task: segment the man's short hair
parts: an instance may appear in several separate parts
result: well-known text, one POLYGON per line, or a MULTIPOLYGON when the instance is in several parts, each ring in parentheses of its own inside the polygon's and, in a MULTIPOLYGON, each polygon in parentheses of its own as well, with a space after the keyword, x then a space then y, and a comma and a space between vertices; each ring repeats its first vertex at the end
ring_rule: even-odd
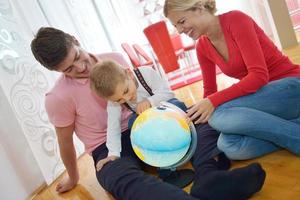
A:
POLYGON ((110 60, 106 60, 104 61, 96 64, 93 68, 90 75, 90 85, 92 90, 95 91, 98 96, 105 98, 109 97, 113 95, 114 95, 117 85, 121 83, 124 83, 125 81, 128 77, 127 76, 126 69, 121 66, 115 62, 110 60))
POLYGON ((34 39, 32 40, 31 45, 31 50, 36 60, 45 67, 50 70, 57 70, 55 67, 65 59, 70 49, 75 42, 75 41, 74 37, 58 29, 50 27, 41 27, 38 31, 34 39))

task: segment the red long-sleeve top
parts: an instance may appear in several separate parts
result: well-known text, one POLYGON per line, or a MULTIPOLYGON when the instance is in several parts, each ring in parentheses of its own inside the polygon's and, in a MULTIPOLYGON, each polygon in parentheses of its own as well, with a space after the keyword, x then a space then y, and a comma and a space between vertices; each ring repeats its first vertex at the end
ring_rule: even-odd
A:
POLYGON ((204 90, 204 97, 209 98, 213 105, 216 107, 226 102, 241 96, 256 92, 259 89, 271 81, 287 77, 295 77, 300 76, 300 66, 292 63, 287 56, 283 55, 263 31, 254 21, 251 17, 239 11, 232 11, 218 16, 222 30, 223 31, 229 55, 228 60, 225 60, 216 50, 210 41, 207 36, 201 36, 198 41, 196 49, 199 62, 202 70, 204 90), (216 66, 218 66, 223 73, 231 77, 239 79, 239 82, 221 91, 217 91, 216 72, 216 66))

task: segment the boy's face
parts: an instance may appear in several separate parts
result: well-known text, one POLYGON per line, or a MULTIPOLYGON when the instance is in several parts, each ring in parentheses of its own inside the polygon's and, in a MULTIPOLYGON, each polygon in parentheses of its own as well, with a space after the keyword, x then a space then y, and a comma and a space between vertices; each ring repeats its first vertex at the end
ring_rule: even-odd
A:
POLYGON ((70 77, 75 78, 88 78, 93 65, 97 62, 97 59, 93 55, 88 53, 79 46, 79 45, 75 44, 70 47, 70 48, 67 55, 63 61, 56 66, 57 71, 61 72, 70 77))
POLYGON ((115 93, 111 96, 105 99, 107 99, 107 100, 121 104, 127 102, 132 102, 136 101, 137 95, 137 88, 135 78, 132 72, 128 68, 126 71, 127 75, 127 79, 123 82, 118 83, 115 90, 115 93))

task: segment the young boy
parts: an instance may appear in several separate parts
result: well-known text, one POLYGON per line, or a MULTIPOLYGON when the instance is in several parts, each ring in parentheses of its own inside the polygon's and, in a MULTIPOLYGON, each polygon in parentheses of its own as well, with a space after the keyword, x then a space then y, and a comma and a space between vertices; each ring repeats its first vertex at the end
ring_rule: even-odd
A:
MULTIPOLYGON (((120 119, 122 115, 121 108, 121 103, 136 111, 137 115, 150 107, 158 105, 160 101, 165 101, 174 97, 174 95, 170 90, 166 82, 160 78, 158 74, 150 68, 145 67, 139 68, 136 77, 130 69, 124 69, 119 65, 112 61, 104 61, 101 63, 96 64, 90 74, 91 88, 99 96, 109 101, 107 110, 108 115, 107 147, 109 150, 108 159, 120 157, 121 148, 120 119), (141 75, 144 79, 136 78, 141 75)), ((230 171, 226 171, 230 166, 230 162, 223 153, 217 149, 216 144, 219 134, 207 124, 196 125, 196 130, 198 135, 197 142, 197 147, 194 155, 192 161, 193 166, 195 170, 195 176, 194 183, 191 189, 191 195, 201 199, 232 199, 239 200, 249 198, 255 192, 260 191, 265 179, 265 172, 258 163, 252 164, 244 168, 236 169, 230 171), (202 189, 207 187, 207 191, 202 189), (215 192, 207 192, 211 190, 215 192)), ((97 170, 100 170, 105 163, 101 161, 97 163, 97 170)))
MULTIPOLYGON (((96 68, 91 75, 91 88, 101 97, 108 100, 107 113, 108 111, 107 139, 106 144, 109 151, 108 156, 105 160, 100 160, 97 164, 97 170, 100 170, 107 160, 113 160, 118 157, 120 157, 121 147, 121 119, 122 111, 121 106, 124 105, 133 112, 133 113, 128 123, 128 128, 131 129, 132 125, 138 114, 139 114, 149 108, 157 106, 161 101, 167 101, 177 106, 185 111, 187 107, 181 102, 174 98, 174 94, 171 90, 166 81, 161 78, 151 67, 142 67, 133 71, 119 66, 115 62, 107 60, 96 66, 96 68)), ((158 170, 159 177, 168 182, 180 187, 184 187, 190 183, 193 178, 193 174, 192 170, 180 170, 173 173, 169 170, 158 170)))
POLYGON ((167 83, 150 67, 144 67, 138 68, 149 88, 143 86, 134 73, 134 72, 129 69, 125 69, 118 65, 112 61, 104 61, 100 64, 96 65, 94 69, 91 73, 91 88, 101 97, 109 101, 107 109, 108 115, 108 129, 107 144, 109 151, 108 156, 120 156, 121 148, 120 137, 121 129, 120 125, 121 109, 122 104, 127 107, 135 113, 139 114, 149 108, 159 105, 160 102, 169 100, 174 98, 174 94, 170 89, 167 83))

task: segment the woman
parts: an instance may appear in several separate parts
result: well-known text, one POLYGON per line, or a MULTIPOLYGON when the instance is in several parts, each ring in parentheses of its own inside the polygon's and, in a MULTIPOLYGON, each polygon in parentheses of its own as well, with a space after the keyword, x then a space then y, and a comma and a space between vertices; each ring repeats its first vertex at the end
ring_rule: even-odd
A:
POLYGON ((256 157, 284 148, 300 156, 300 67, 294 64, 280 52, 259 26, 247 15, 239 11, 232 11, 219 15, 215 15, 216 8, 214 0, 166 0, 164 7, 164 13, 180 33, 184 33, 198 42, 196 48, 198 58, 203 74, 204 98, 194 105, 188 112, 189 118, 197 123, 204 123, 208 121, 211 126, 221 132, 218 142, 218 147, 232 159, 247 159, 256 157), (216 76, 216 65, 220 68, 223 73, 231 77, 239 79, 239 82, 221 91, 217 91, 216 76))

